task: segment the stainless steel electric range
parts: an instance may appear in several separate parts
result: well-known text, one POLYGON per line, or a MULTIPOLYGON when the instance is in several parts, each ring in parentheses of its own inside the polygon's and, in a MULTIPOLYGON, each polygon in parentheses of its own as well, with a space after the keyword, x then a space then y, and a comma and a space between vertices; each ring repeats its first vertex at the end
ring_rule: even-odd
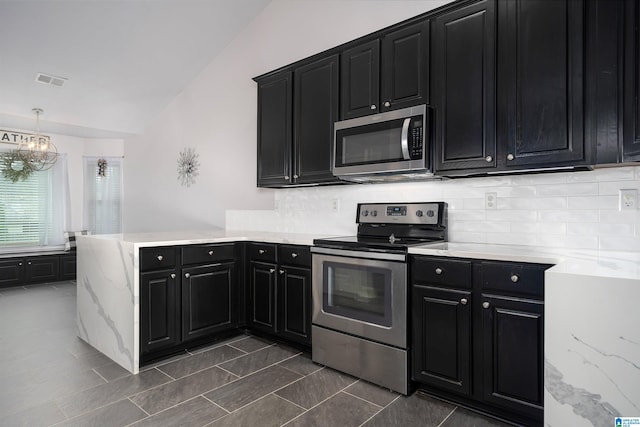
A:
POLYGON ((419 203, 374 203, 358 204, 357 215, 358 231, 356 236, 322 239, 316 239, 312 248, 312 283, 313 305, 312 328, 312 357, 313 361, 405 394, 409 391, 407 310, 408 304, 408 274, 407 263, 409 246, 447 241, 447 205, 443 202, 419 203))

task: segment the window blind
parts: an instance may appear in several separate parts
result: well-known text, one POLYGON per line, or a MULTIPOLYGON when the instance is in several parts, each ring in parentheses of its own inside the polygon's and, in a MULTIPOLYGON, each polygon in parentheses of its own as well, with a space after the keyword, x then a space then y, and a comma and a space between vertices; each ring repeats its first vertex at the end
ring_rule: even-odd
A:
POLYGON ((122 214, 122 159, 117 157, 101 157, 107 161, 104 176, 98 175, 98 163, 101 158, 95 157, 84 157, 84 228, 95 234, 116 234, 121 232, 122 214))

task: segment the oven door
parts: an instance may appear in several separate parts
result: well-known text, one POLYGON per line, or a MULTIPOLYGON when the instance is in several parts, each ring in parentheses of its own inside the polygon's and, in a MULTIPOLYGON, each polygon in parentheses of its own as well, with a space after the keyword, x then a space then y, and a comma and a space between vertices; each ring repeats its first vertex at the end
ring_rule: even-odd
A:
POLYGON ((407 313, 407 268, 405 255, 376 253, 322 248, 314 248, 312 267, 313 311, 313 324, 404 349, 407 345, 406 317, 407 313))

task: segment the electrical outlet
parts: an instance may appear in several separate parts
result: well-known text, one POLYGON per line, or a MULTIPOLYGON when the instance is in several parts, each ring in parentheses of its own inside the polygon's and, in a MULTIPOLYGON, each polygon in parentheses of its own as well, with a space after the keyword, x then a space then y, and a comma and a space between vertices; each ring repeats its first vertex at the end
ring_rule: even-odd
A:
POLYGON ((497 193, 495 192, 486 192, 485 195, 485 209, 490 210, 496 210, 497 208, 497 193))
POLYGON ((619 192, 619 211, 632 210, 636 210, 638 207, 638 191, 635 189, 621 189, 619 192))
POLYGON ((340 200, 338 199, 332 199, 331 204, 331 210, 334 212, 339 212, 340 210, 340 200))

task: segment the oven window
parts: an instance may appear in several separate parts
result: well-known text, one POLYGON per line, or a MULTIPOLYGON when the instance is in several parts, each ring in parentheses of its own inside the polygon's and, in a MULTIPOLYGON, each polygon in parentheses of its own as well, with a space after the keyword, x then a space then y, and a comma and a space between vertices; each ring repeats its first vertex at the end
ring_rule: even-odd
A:
POLYGON ((388 327, 392 326, 391 299, 391 269, 354 265, 345 263, 323 262, 323 284, 323 311, 353 319, 388 327))

